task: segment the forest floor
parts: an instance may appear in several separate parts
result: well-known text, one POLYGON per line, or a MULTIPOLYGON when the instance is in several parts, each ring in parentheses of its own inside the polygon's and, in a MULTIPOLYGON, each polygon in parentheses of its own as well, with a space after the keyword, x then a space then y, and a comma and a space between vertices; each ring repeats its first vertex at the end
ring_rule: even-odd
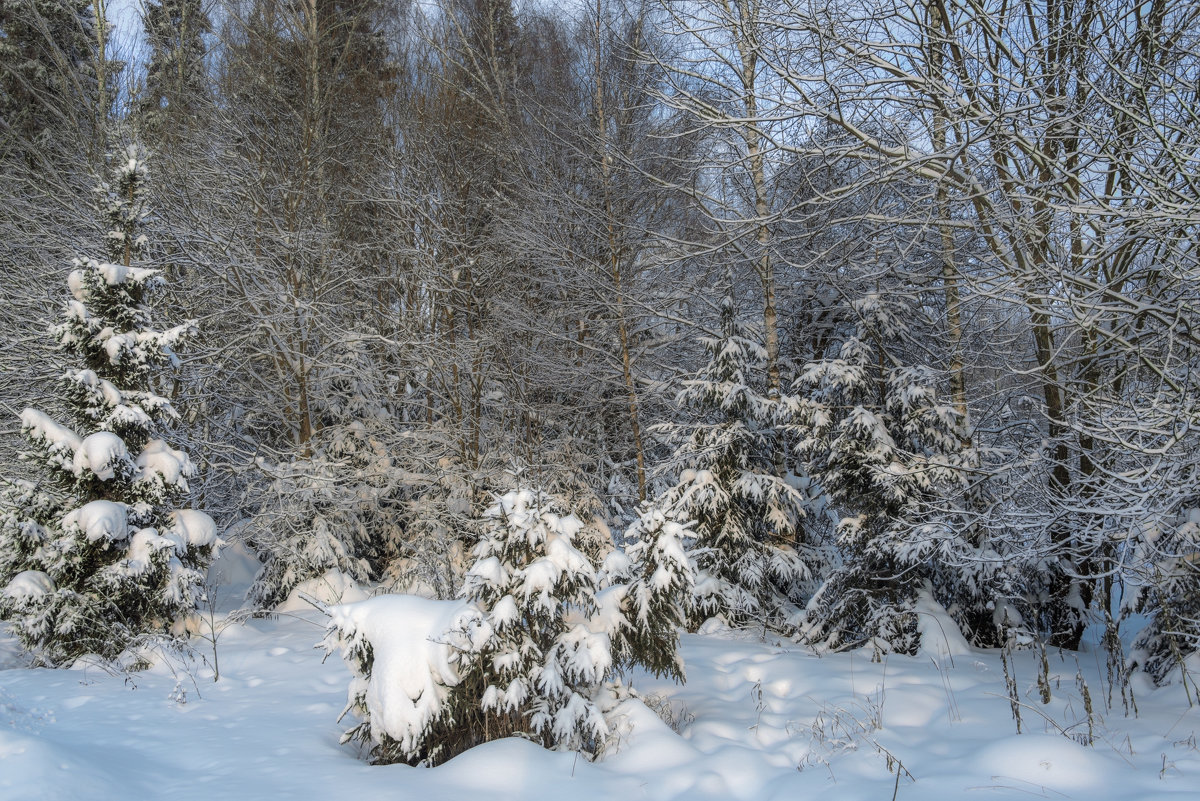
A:
POLYGON ((85 801, 342 798, 446 800, 753 799, 921 799, 1194 799, 1200 796, 1200 706, 1192 706, 1181 684, 1156 689, 1138 675, 1131 683, 1138 714, 1125 714, 1118 687, 1110 704, 1103 651, 1048 652, 1046 674, 1037 650, 1017 651, 1005 669, 999 652, 972 650, 942 639, 917 657, 888 656, 873 662, 871 650, 819 656, 799 645, 720 628, 681 639, 688 680, 684 686, 638 674, 632 684, 656 711, 635 700, 619 706, 618 740, 603 759, 592 763, 573 753, 552 753, 515 738, 483 745, 435 769, 368 765, 353 746, 338 744, 350 673, 338 657, 322 658, 323 615, 299 609, 268 618, 227 621, 216 643, 221 678, 214 682, 212 644, 200 639, 191 658, 165 654, 144 671, 126 674, 94 666, 55 670, 25 668, 12 640, 0 636, 0 800, 85 801), (1022 733, 1018 734, 1006 674, 1014 678, 1022 733))

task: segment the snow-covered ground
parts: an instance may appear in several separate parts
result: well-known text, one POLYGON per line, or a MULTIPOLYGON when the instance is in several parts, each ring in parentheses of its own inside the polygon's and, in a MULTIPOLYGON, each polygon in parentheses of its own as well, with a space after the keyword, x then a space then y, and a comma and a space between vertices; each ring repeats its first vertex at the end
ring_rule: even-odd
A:
MULTIPOLYGON (((338 739, 348 722, 337 723, 351 675, 341 661, 314 648, 324 631, 320 612, 300 611, 224 626, 217 643, 220 681, 205 662, 162 658, 149 670, 123 676, 100 669, 40 670, 23 669, 13 641, 0 638, 0 799, 112 800, 315 799, 571 799, 807 799, 962 799, 966 798, 1189 799, 1200 797, 1200 713, 1178 685, 1161 689, 1135 682, 1138 716, 1125 716, 1118 696, 1108 710, 1102 653, 1049 654, 1051 701, 1042 704, 1035 651, 1018 652, 1013 659, 1024 733, 1017 735, 998 652, 934 653, 872 662, 868 651, 820 656, 792 643, 765 642, 748 632, 717 631, 682 638, 689 682, 681 687, 645 676, 634 676, 634 685, 679 732, 640 704, 627 701, 616 750, 596 763, 513 739, 485 745, 434 769, 368 765, 338 739), (1093 704, 1091 743, 1083 693, 1085 684, 1093 704)), ((212 647, 200 640, 195 651, 212 659, 212 647)))

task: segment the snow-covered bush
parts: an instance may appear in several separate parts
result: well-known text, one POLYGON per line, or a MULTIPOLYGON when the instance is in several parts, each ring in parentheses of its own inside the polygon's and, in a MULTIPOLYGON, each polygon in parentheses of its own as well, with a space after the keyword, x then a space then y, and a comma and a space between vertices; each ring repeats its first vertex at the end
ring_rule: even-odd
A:
POLYGON ((721 336, 704 341, 711 360, 698 377, 685 383, 678 399, 680 406, 696 417, 694 423, 660 428, 679 443, 673 462, 683 467, 677 482, 649 504, 664 520, 689 522, 690 552, 697 569, 695 595, 688 612, 694 626, 710 616, 721 615, 732 625, 755 621, 782 627, 795 616, 816 559, 804 539, 804 522, 809 512, 809 499, 782 470, 788 399, 767 397, 755 381, 765 358, 762 347, 738 324, 731 299, 727 298, 721 310, 721 336))
POLYGON ((346 460, 322 454, 275 465, 259 460, 258 467, 274 480, 256 493, 259 509, 253 520, 252 545, 264 564, 249 591, 250 601, 263 608, 271 608, 282 602, 300 584, 335 571, 358 583, 369 581, 371 574, 369 562, 359 555, 370 536, 369 527, 375 508, 360 494, 361 487, 353 482, 354 468, 346 460))
POLYGON ((477 546, 460 601, 432 601, 403 596, 384 596, 333 610, 325 648, 339 648, 355 675, 348 707, 361 721, 344 736, 367 744, 375 761, 436 765, 479 743, 517 734, 550 748, 571 749, 594 755, 602 750, 611 730, 605 716, 605 686, 619 665, 643 664, 654 672, 683 678, 676 654, 677 632, 691 577, 678 526, 659 521, 623 556, 610 554, 602 572, 576 544, 584 523, 554 498, 536 490, 516 490, 505 495, 484 514, 485 534, 477 546), (617 580, 602 588, 602 574, 617 580))
POLYGON ((393 457, 397 435, 393 418, 378 400, 384 393, 371 378, 377 373, 363 349, 352 340, 339 344, 337 364, 315 372, 312 390, 320 424, 299 451, 272 463, 261 457, 255 464, 264 480, 251 484, 247 499, 258 507, 250 528, 249 540, 264 564, 249 593, 256 605, 269 608, 283 601, 297 585, 335 571, 360 584, 372 578, 392 553, 401 535, 401 475, 393 457))
POLYGON ((80 364, 62 374, 60 402, 73 419, 65 426, 36 408, 21 413, 22 430, 30 444, 24 461, 42 466, 43 479, 10 481, 0 502, 0 616, 10 619, 20 642, 46 664, 60 664, 88 652, 114 658, 136 635, 168 631, 173 622, 193 609, 199 597, 203 571, 218 544, 214 522, 202 512, 173 508, 186 498, 196 469, 186 454, 170 446, 163 437, 177 416, 169 400, 157 392, 156 372, 177 365, 175 350, 193 328, 190 321, 163 331, 154 327, 144 300, 163 283, 158 271, 135 266, 147 243, 140 229, 147 214, 142 201, 145 164, 132 148, 117 163, 112 183, 99 188, 100 208, 108 225, 106 262, 78 258, 67 280, 71 294, 61 322, 51 329, 63 352, 80 364))
POLYGON ((412 432, 403 439, 395 460, 404 477, 405 486, 402 495, 401 535, 391 542, 384 579, 394 591, 431 595, 438 598, 455 598, 470 566, 470 551, 479 540, 483 511, 491 505, 494 495, 487 477, 495 475, 488 465, 475 466, 465 463, 459 456, 446 432, 436 429, 425 432, 412 432))
POLYGON ((382 763, 404 762, 434 765, 486 739, 485 717, 477 699, 472 702, 467 692, 454 692, 466 682, 473 682, 476 697, 480 693, 473 665, 492 631, 481 611, 470 601, 429 599, 408 595, 382 595, 360 602, 332 607, 325 645, 327 651, 339 650, 354 676, 350 686, 345 713, 353 713, 359 722, 342 736, 343 742, 355 740, 369 747, 373 760, 382 763))

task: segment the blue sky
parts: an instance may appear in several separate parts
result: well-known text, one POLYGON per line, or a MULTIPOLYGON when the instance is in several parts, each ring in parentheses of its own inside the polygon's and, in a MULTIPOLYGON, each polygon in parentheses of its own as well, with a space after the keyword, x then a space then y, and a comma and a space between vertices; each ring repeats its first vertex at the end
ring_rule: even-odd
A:
POLYGON ((111 41, 118 50, 121 57, 129 59, 131 50, 135 50, 140 44, 142 30, 140 14, 141 0, 107 0, 106 9, 108 19, 114 28, 111 35, 111 41))

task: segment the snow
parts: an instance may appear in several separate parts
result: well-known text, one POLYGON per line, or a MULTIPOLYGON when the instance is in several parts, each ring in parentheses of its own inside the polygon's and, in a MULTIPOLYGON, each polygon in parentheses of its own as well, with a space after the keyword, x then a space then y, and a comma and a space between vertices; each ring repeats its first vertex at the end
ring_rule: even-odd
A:
POLYGON ((920 642, 921 651, 939 658, 946 656, 951 657, 970 654, 972 649, 947 611, 933 598, 931 590, 927 588, 918 591, 914 609, 918 616, 917 627, 921 637, 920 642))
MULTIPOLYGON (((573 626, 561 636, 560 641, 569 654, 566 666, 568 675, 584 681, 595 681, 604 675, 612 665, 610 636, 602 631, 592 631, 587 624, 581 622, 573 626)), ((602 629, 604 625, 600 624, 595 628, 602 629)))
POLYGON ((195 475, 195 467, 185 452, 170 447, 163 439, 151 439, 144 447, 137 459, 136 464, 141 473, 140 480, 159 481, 163 486, 176 487, 185 493, 188 489, 186 478, 195 475))
MULTIPOLYGON (((77 268, 71 271, 68 276, 68 288, 75 301, 81 304, 86 300, 85 286, 83 274, 81 270, 77 268)), ((81 266, 82 262, 76 258, 75 264, 81 266)))
POLYGON ((564 573, 570 576, 585 575, 591 571, 587 558, 572 545, 566 536, 551 534, 547 536, 545 556, 534 560, 521 571, 522 582, 520 589, 527 604, 532 597, 536 596, 540 605, 547 611, 551 611, 557 602, 550 594, 558 584, 564 573))
POLYGON ((18 573, 3 590, 3 594, 7 597, 18 600, 29 600, 39 598, 54 592, 56 588, 53 580, 49 575, 40 571, 29 570, 18 573))
MULTIPOLYGON (((207 574, 207 583, 215 586, 239 588, 243 593, 254 581, 262 567, 261 560, 242 542, 234 541, 227 544, 223 543, 215 559, 210 562, 207 574)), ((236 527, 232 526, 226 532, 227 537, 236 527)))
POLYGON ((110 328, 105 328, 96 337, 104 342, 103 346, 110 363, 114 365, 120 364, 125 351, 131 351, 137 343, 134 335, 126 333, 116 333, 110 328))
MULTIPOLYGON (((892 655, 872 663, 870 650, 817 656, 792 642, 762 642, 760 633, 712 626, 708 635, 683 635, 681 645, 689 680, 685 686, 636 674, 632 684, 658 714, 636 699, 622 702, 609 715, 617 740, 607 757, 593 763, 571 752, 549 752, 515 737, 480 746, 436 769, 368 766, 353 746, 338 743, 348 721, 337 722, 351 676, 345 665, 313 648, 327 620, 310 607, 305 611, 254 620, 219 610, 212 625, 222 677, 212 681, 213 642, 197 637, 192 661, 161 653, 148 671, 126 675, 92 667, 72 672, 25 668, 0 632, 0 799, 7 801, 126 801, 132 799, 287 801, 351 797, 368 801, 413 797, 425 801, 611 801, 789 801, 810 798, 917 801, 1052 798, 1085 801, 1192 801, 1200 784, 1200 708, 1189 706, 1182 687, 1135 683, 1139 715, 1126 717, 1118 700, 1106 710, 1103 653, 1049 651, 1051 703, 1042 705, 1037 688, 1038 652, 1017 650, 1011 659, 1023 709, 1023 733, 1015 733, 999 652, 974 650, 950 661, 892 655), (1075 675, 1085 678, 1095 707, 1093 745, 1078 742, 1089 729, 1075 675)), ((376 665, 392 698, 410 702, 413 716, 424 699, 421 668, 431 665, 448 681, 454 674, 441 645, 423 638, 465 608, 462 604, 392 596, 336 608, 332 613, 384 643, 376 665), (398 617, 410 621, 408 634, 375 632, 372 627, 398 617)), ((388 722, 402 731, 412 716, 388 722)))
POLYGON ((205 547, 218 543, 217 527, 212 518, 204 512, 190 509, 171 511, 169 518, 170 526, 163 534, 176 543, 177 552, 182 553, 190 546, 205 547))
POLYGON ((104 279, 106 283, 110 286, 118 285, 124 283, 127 273, 128 267, 119 264, 103 263, 98 266, 97 271, 104 279))
MULTIPOLYGON (((629 585, 623 584, 615 584, 596 593, 595 597, 596 605, 596 610, 591 619, 591 624, 593 631, 606 634, 611 637, 629 625, 630 621, 626 617, 621 609, 629 590, 629 585)), ((493 614, 493 619, 497 618, 495 608, 493 614)))
POLYGON ((122 393, 110 382, 98 376, 92 369, 82 369, 68 374, 69 378, 84 386, 97 392, 108 406, 115 407, 123 404, 124 399, 122 393))
POLYGON ((130 457, 122 439, 113 433, 101 431, 92 434, 83 439, 76 450, 73 461, 73 471, 76 476, 82 476, 85 471, 91 471, 101 481, 110 481, 116 476, 115 467, 120 462, 128 462, 130 457))
POLYGON ((128 427, 149 428, 152 424, 151 418, 141 408, 128 406, 122 404, 114 407, 109 415, 109 424, 120 424, 128 427))
POLYGON ((313 607, 313 602, 328 605, 358 602, 369 598, 368 593, 356 583, 352 577, 335 568, 320 576, 303 581, 293 588, 286 599, 276 607, 276 611, 284 612, 310 611, 313 607))
POLYGON ((65 530, 79 529, 90 543, 101 539, 122 540, 128 536, 127 521, 127 510, 125 504, 109 501, 100 500, 90 502, 67 513, 62 520, 62 525, 65 530))
POLYGON ((499 558, 492 556, 476 561, 469 571, 467 575, 489 585, 502 586, 508 582, 508 574, 499 558))
POLYGON ((65 467, 71 464, 75 454, 82 444, 81 438, 74 432, 58 423, 40 411, 32 408, 25 408, 20 415, 22 427, 34 441, 44 442, 53 456, 57 459, 59 464, 65 467))
POLYGON ((502 629, 519 621, 521 615, 515 599, 510 595, 505 595, 498 601, 494 605, 491 611, 491 619, 497 629, 502 629))
POLYGON ((139 529, 133 534, 122 565, 123 570, 134 576, 139 576, 152 566, 153 555, 157 552, 175 546, 172 541, 159 535, 154 529, 139 529))
MULTIPOLYGON (((157 275, 159 271, 152 269, 127 266, 121 264, 101 263, 94 267, 109 286, 114 286, 129 283, 140 284, 157 275)), ((123 234, 118 233, 118 237, 123 237, 123 234)))

